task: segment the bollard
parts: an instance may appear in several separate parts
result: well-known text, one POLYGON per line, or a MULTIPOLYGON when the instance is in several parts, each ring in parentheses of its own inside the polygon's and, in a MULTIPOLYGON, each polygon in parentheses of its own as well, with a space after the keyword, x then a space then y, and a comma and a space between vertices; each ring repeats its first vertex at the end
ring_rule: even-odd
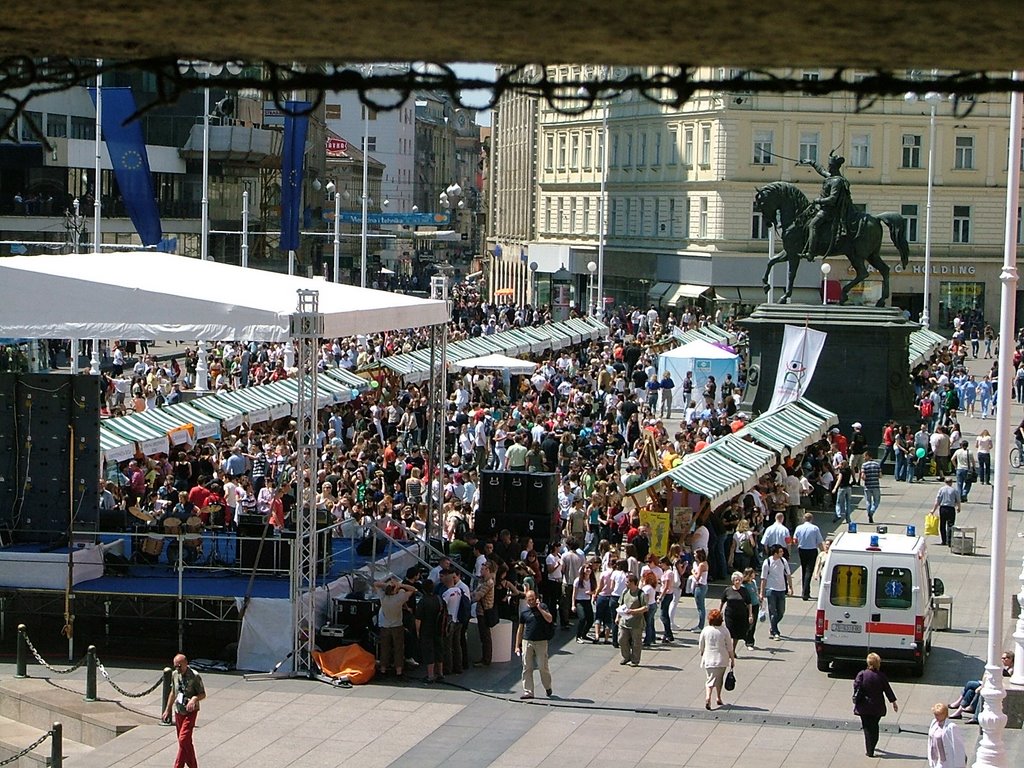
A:
POLYGON ((163 720, 163 712, 170 697, 172 688, 172 669, 166 666, 163 671, 163 679, 161 707, 161 712, 162 722, 169 725, 172 721, 168 718, 163 720))
POLYGON ((28 651, 26 639, 27 627, 23 624, 18 624, 18 632, 16 656, 16 667, 15 678, 27 678, 27 665, 28 651))
POLYGON ((95 702, 97 699, 97 664, 96 649, 94 645, 89 645, 87 651, 87 665, 85 702, 95 702))
POLYGON ((62 724, 59 722, 54 722, 52 726, 51 753, 49 764, 50 768, 62 768, 62 762, 63 758, 62 751, 62 724))

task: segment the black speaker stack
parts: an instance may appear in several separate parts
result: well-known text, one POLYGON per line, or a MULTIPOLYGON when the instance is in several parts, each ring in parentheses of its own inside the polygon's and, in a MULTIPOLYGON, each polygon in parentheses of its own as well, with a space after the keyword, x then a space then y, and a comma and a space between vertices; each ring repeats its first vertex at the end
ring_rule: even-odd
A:
POLYGON ((508 529, 515 537, 532 537, 538 549, 557 536, 558 522, 557 475, 553 473, 540 473, 485 471, 481 474, 480 505, 474 519, 474 533, 481 538, 495 537, 502 529, 508 529))
POLYGON ((100 377, 87 375, 0 373, 0 528, 12 531, 15 539, 23 541, 46 541, 57 538, 68 531, 69 517, 73 512, 76 526, 86 527, 97 523, 100 465, 99 435, 100 377))
MULTIPOLYGON (((273 527, 267 523, 261 515, 244 514, 240 516, 237 529, 239 566, 241 570, 275 570, 286 571, 290 568, 292 548, 296 537, 295 531, 286 529, 276 536, 273 527), (263 537, 262 549, 259 547, 263 537)), ((332 539, 329 531, 317 531, 317 572, 322 575, 330 569, 332 550, 332 539)))

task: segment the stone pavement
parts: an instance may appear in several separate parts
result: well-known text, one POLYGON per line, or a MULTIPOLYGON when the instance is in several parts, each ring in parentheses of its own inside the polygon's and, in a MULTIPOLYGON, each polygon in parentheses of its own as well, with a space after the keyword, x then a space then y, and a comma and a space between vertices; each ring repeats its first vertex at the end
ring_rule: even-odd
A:
MULTIPOLYGON (((679 632, 677 645, 644 651, 641 668, 621 667, 611 646, 578 645, 561 632, 551 663, 556 698, 520 703, 517 663, 472 670, 451 680, 458 684, 428 687, 416 681, 342 689, 304 680, 247 681, 237 674, 203 674, 210 694, 203 707, 195 739, 203 768, 434 766, 617 766, 730 766, 842 768, 881 765, 900 768, 923 765, 930 708, 935 702, 954 700, 964 680, 980 676, 985 655, 991 519, 991 487, 977 485, 957 523, 977 527, 979 548, 976 556, 954 556, 934 542, 930 552, 932 575, 941 578, 954 602, 951 631, 935 633, 933 653, 923 679, 889 669, 901 709, 885 718, 877 758, 865 758, 859 724, 852 714, 852 668, 827 675, 816 671, 813 647, 814 603, 790 599, 783 624, 784 641, 741 653, 736 670, 738 689, 726 695, 727 706, 708 714, 703 708, 702 673, 695 648, 696 635, 679 632)), ((152 696, 124 705, 154 715, 154 721, 68 763, 71 768, 152 768, 172 765, 176 746, 172 729, 155 724, 159 702, 152 696)), ((886 477, 877 523, 922 523, 939 484, 933 479, 919 484, 897 483, 886 477)), ((1018 590, 1024 541, 1022 473, 1012 472, 1018 510, 1009 512, 1006 605, 1018 590)), ((169 659, 154 659, 151 669, 108 669, 119 686, 142 690, 169 659)), ((1024 765, 1024 735, 1006 730, 1007 766, 1024 765)), ((977 726, 964 726, 972 763, 978 734, 977 726)), ((690 627, 695 615, 689 600, 676 623, 690 627)), ((84 692, 84 677, 78 673, 61 683, 84 692)), ((972 435, 985 425, 978 419, 964 419, 965 433, 972 435)), ((1014 629, 1006 608, 1005 648, 1014 629)), ((819 526, 831 528, 831 514, 818 515, 819 526)), ((117 698, 101 679, 101 695, 117 698)), ((866 520, 861 501, 854 520, 866 520)), ((0 665, 0 674, 10 675, 12 665, 0 665)), ((1021 406, 1014 406, 1014 423, 1021 418, 1021 406)), ((759 642, 767 635, 762 624, 759 642)))

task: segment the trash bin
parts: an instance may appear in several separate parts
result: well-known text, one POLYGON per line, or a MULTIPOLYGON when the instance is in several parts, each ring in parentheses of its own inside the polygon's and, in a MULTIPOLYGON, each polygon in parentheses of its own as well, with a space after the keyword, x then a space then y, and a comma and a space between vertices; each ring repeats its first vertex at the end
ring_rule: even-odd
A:
POLYGON ((934 615, 933 616, 933 628, 937 631, 947 631, 952 629, 952 621, 953 599, 949 596, 937 596, 933 598, 934 615))
POLYGON ((950 549, 953 554, 966 555, 974 555, 976 547, 977 527, 958 527, 954 526, 952 530, 950 549))

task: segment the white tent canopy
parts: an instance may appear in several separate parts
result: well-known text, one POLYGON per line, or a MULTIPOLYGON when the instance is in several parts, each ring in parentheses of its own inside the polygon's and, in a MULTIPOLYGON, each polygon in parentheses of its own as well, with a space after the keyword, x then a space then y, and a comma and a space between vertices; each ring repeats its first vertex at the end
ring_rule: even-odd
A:
POLYGON ((673 390, 672 403, 673 409, 685 409, 688 405, 683 391, 682 382, 687 372, 691 372, 694 383, 693 398, 700 402, 700 394, 710 376, 714 376, 719 392, 721 384, 726 374, 731 374, 734 383, 738 380, 739 356, 703 340, 697 340, 660 354, 658 360, 658 371, 659 379, 666 371, 671 374, 675 386, 673 390))
POLYGON ((507 370, 511 375, 531 374, 536 370, 537 364, 532 362, 499 354, 490 354, 485 356, 466 359, 450 364, 465 370, 476 368, 484 370, 507 370))
POLYGON ((282 341, 289 338, 289 317, 296 311, 297 289, 319 290, 319 310, 325 321, 324 336, 333 337, 447 323, 448 313, 445 302, 216 263, 176 255, 148 252, 22 256, 0 259, 0 336, 32 338, 106 338, 229 341, 233 340, 282 341))

